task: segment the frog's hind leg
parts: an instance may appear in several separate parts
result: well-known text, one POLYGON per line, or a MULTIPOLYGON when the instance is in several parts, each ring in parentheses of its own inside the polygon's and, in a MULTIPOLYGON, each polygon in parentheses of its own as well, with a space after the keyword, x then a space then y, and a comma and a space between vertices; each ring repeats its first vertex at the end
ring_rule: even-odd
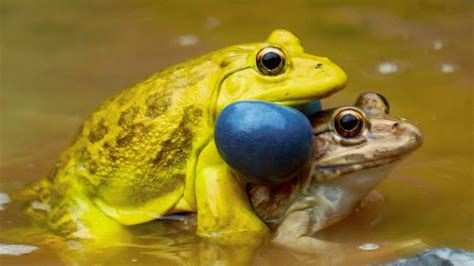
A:
POLYGON ((269 231, 267 227, 252 210, 245 191, 245 184, 241 183, 235 178, 218 153, 213 141, 206 146, 200 155, 197 166, 195 187, 196 191, 197 211, 197 234, 201 237, 221 244, 226 243, 237 244, 241 243, 246 244, 260 244, 269 231))
POLYGON ((60 193, 53 183, 45 179, 37 183, 28 190, 23 191, 23 204, 26 204, 26 212, 34 224, 47 227, 57 235, 61 236, 68 240, 78 240, 88 245, 101 246, 107 246, 112 244, 129 238, 129 234, 125 227, 103 213, 95 205, 83 192, 71 187, 62 193, 60 193))
POLYGON ((78 240, 85 244, 94 248, 114 245, 122 241, 127 241, 130 237, 129 233, 125 227, 106 215, 95 206, 93 202, 80 193, 73 195, 71 191, 70 193, 60 200, 50 211, 48 215, 48 225, 52 230, 69 239, 78 240))

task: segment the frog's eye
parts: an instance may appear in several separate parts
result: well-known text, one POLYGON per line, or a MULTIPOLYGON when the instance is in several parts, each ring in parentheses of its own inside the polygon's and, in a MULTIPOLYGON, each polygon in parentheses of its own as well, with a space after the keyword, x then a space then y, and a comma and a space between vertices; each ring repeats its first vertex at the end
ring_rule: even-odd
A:
POLYGON ((285 65, 285 56, 284 52, 280 49, 275 47, 267 47, 260 50, 257 54, 256 60, 257 66, 260 72, 265 75, 277 75, 283 72, 285 65))
POLYGON ((334 121, 334 127, 336 131, 341 137, 348 138, 353 138, 358 136, 362 133, 365 126, 365 119, 363 114, 357 110, 353 109, 349 109, 347 110, 343 110, 336 114, 334 121))

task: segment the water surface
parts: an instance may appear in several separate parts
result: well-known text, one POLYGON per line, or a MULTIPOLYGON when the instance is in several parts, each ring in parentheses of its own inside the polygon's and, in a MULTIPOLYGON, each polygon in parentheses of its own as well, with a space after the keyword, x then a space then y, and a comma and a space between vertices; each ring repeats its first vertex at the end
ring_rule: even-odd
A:
MULTIPOLYGON (((262 1, 258 3, 226 1, 213 1, 199 5, 192 1, 163 4, 149 1, 67 1, 3 1, 1 8, 1 55, 0 192, 10 193, 41 177, 54 163, 60 152, 69 144, 81 121, 106 98, 159 70, 190 58, 231 44, 261 41, 275 28, 287 28, 300 37, 307 52, 328 57, 344 69, 350 77, 349 87, 322 103, 327 107, 351 104, 361 92, 376 91, 386 96, 391 103, 393 115, 407 118, 425 132, 425 142, 421 149, 398 167, 378 188, 383 201, 362 208, 347 219, 324 232, 327 238, 344 243, 344 249, 335 251, 337 258, 297 255, 267 246, 257 250, 250 263, 257 265, 299 265, 303 263, 361 264, 387 261, 402 255, 410 255, 424 248, 444 246, 474 250, 473 135, 472 125, 473 117, 473 9, 470 1, 387 1, 361 5, 356 1, 299 1, 297 5, 286 1, 262 1), (370 252, 357 249, 363 243, 378 243, 382 248, 370 252), (383 248, 395 243, 406 243, 397 250, 383 248)), ((116 247, 100 251, 88 258, 90 262, 107 264, 132 263, 197 264, 204 257, 231 261, 241 253, 221 247, 203 247, 191 233, 176 229, 174 224, 163 223, 154 226, 151 233, 144 229, 134 242, 136 247, 116 247)), ((1 264, 59 264, 81 261, 80 257, 65 259, 53 249, 42 247, 28 255, 0 257, 1 264)), ((5 230, 25 224, 14 202, 4 205, 6 210, 0 211, 0 224, 5 230)), ((32 238, 18 239, 18 244, 32 244, 32 238)), ((77 243, 68 243, 68 250, 77 248, 77 243)))

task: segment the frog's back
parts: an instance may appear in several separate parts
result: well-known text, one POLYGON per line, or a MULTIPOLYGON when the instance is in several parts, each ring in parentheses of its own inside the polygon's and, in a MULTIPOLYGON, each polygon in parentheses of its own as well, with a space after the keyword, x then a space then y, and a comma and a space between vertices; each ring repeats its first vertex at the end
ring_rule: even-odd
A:
MULTIPOLYGON (((115 97, 106 101, 83 125, 73 145, 63 153, 55 171, 49 178, 54 181, 56 189, 66 191, 72 187, 77 187, 92 200, 105 213, 124 224, 133 224, 147 221, 169 212, 182 198, 187 186, 194 186, 194 171, 199 151, 212 135, 212 127, 209 123, 209 107, 213 94, 214 76, 207 74, 214 68, 218 68, 214 60, 198 58, 155 74, 143 82, 123 91, 115 97)), ((194 202, 187 201, 181 207, 192 211, 194 202)))

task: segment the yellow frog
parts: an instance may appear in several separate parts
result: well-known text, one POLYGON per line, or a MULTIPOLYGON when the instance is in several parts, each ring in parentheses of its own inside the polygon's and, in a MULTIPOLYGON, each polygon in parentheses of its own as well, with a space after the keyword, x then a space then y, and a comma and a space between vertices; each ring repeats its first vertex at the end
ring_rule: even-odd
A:
POLYGON ((252 210, 245 191, 245 184, 233 175, 218 154, 213 139, 213 133, 216 117, 227 104, 240 100, 263 100, 293 106, 303 104, 326 97, 344 88, 347 78, 343 70, 326 58, 304 53, 300 40, 291 33, 284 30, 274 30, 265 42, 233 46, 196 58, 154 74, 149 78, 109 99, 85 121, 73 144, 62 154, 54 170, 34 187, 33 195, 42 208, 30 208, 29 212, 44 222, 57 233, 70 238, 89 238, 100 244, 127 235, 126 226, 143 223, 170 214, 180 212, 197 212, 198 221, 197 234, 201 237, 223 243, 247 242, 251 239, 260 239, 269 232, 267 227, 252 210))

